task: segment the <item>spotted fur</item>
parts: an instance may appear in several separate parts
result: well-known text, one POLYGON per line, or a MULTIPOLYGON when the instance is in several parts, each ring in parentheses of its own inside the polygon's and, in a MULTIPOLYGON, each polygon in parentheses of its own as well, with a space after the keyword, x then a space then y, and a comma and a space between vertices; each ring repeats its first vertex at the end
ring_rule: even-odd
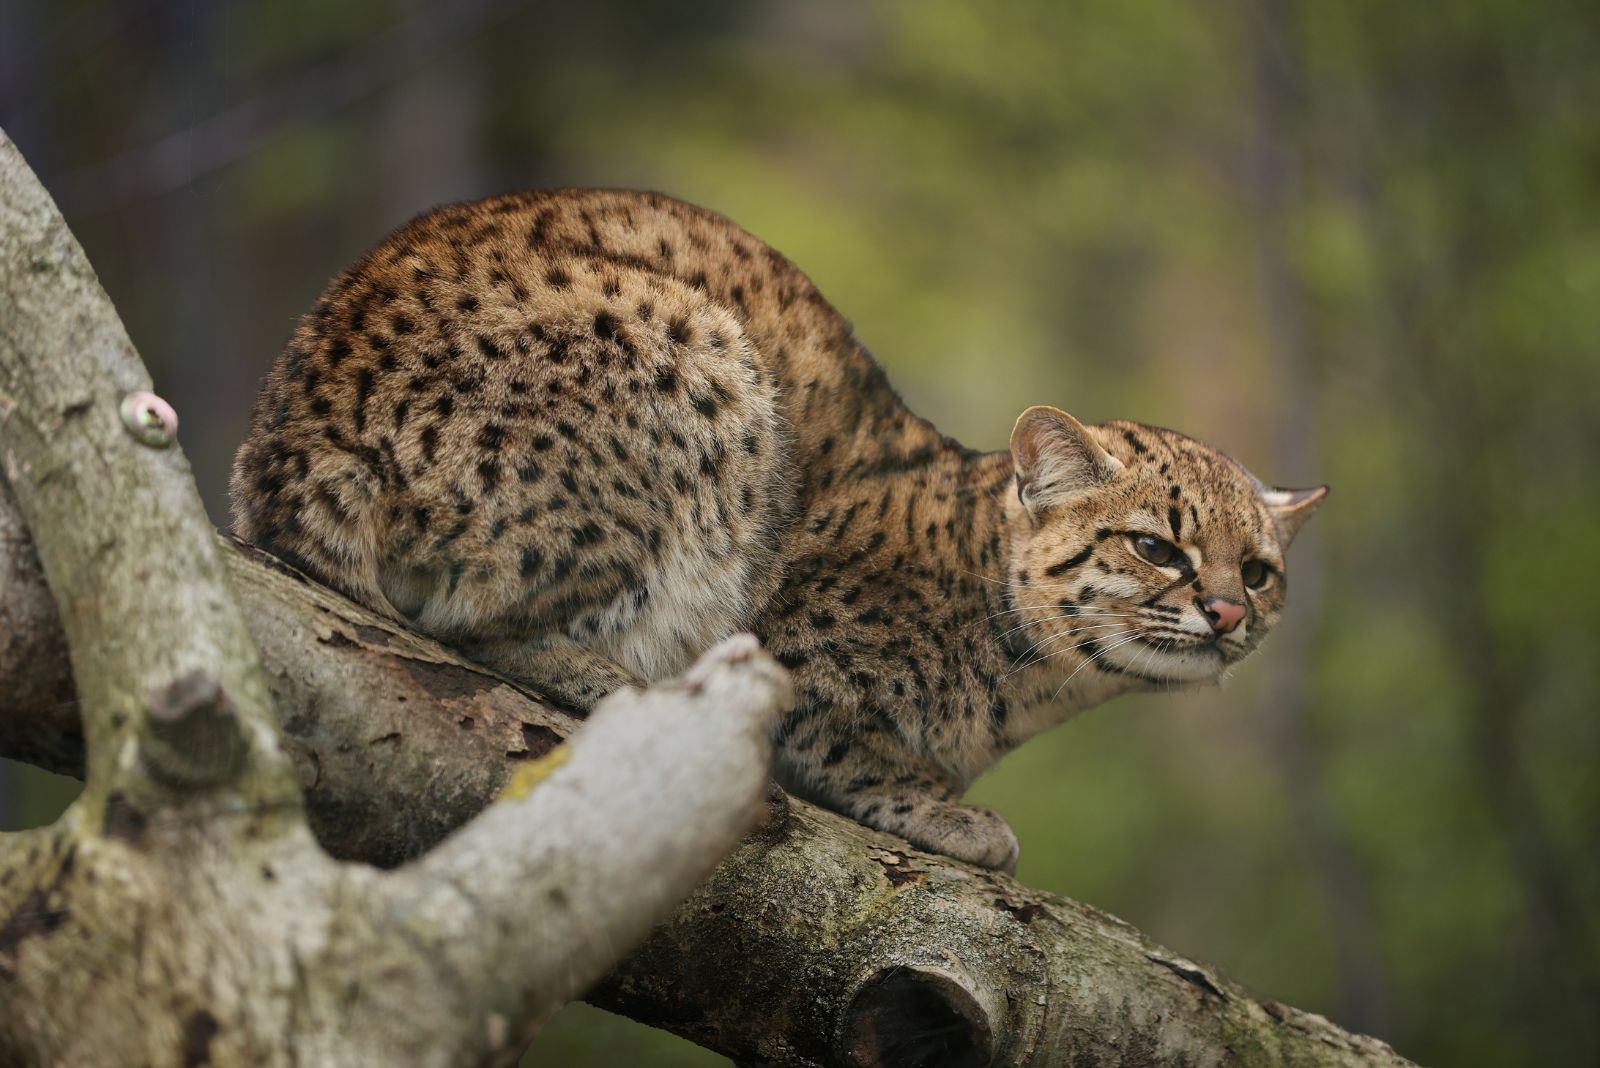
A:
POLYGON ((787 259, 721 217, 653 193, 565 191, 523 193, 439 209, 409 223, 328 286, 268 375, 231 478, 236 532, 374 608, 436 636, 579 711, 616 687, 671 676, 722 635, 751 627, 794 675, 800 703, 776 730, 778 777, 788 788, 935 851, 994 867, 1014 865, 1017 841, 998 814, 957 801, 973 778, 1011 747, 1077 710, 1125 691, 1213 679, 1257 645, 1283 606, 1283 549, 1322 494, 1267 490, 1230 459, 1188 437, 1127 422, 1086 428, 1056 409, 1032 408, 1019 419, 1009 451, 983 454, 962 447, 907 410, 845 321, 787 259), (1178 547, 1184 563, 1161 568, 1138 555, 1141 534, 1178 547), (1237 603, 1245 615, 1230 633, 1214 633, 1206 604, 1237 603), (1267 584, 1248 590, 1240 574, 1246 560, 1269 568, 1267 584))

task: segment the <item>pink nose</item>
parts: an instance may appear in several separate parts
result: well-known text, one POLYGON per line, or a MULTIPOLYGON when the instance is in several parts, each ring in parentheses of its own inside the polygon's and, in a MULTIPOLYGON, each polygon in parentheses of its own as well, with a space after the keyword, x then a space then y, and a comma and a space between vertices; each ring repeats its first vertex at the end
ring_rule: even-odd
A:
POLYGON ((1200 608, 1217 634, 1230 634, 1243 619, 1246 613, 1246 607, 1233 601, 1217 598, 1207 599, 1200 608))

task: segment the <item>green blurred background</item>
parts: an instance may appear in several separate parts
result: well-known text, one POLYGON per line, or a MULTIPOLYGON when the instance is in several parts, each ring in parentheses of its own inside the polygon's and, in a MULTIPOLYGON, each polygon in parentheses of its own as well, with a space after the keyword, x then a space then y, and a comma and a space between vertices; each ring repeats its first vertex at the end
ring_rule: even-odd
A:
MULTIPOLYGON (((970 445, 1000 448, 1019 409, 1050 401, 1092 421, 1121 417, 1173 426, 1221 446, 1270 481, 1333 484, 1335 493, 1292 555, 1290 607, 1269 648, 1220 690, 1118 703, 1026 745, 977 786, 1022 837, 1021 878, 1106 908, 1251 987, 1383 1037, 1420 1062, 1459 1065, 1600 1064, 1600 477, 1600 7, 1591 0, 1457 0, 1412 6, 1376 0, 739 2, 642 3, 0 0, 0 120, 59 199, 183 426, 183 440, 214 518, 225 522, 225 476, 259 377, 326 279, 397 224, 432 204, 519 187, 584 184, 656 188, 723 211, 792 257, 854 322, 915 409, 970 445)), ((556 1017, 532 1059, 563 1065, 710 1065, 721 1059, 628 1022, 577 1006, 556 1017)), ((70 783, 0 765, 0 827, 45 822, 72 796, 70 783)))

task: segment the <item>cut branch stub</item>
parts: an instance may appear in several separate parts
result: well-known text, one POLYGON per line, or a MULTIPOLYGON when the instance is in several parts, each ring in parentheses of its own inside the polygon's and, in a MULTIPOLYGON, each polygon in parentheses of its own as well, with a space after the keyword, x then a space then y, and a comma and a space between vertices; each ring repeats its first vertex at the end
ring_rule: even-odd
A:
POLYGON ((168 402, 150 391, 136 391, 124 397, 119 410, 125 428, 141 443, 156 448, 166 448, 175 441, 178 421, 176 412, 168 402))
POLYGON ((249 740, 232 699, 214 677, 201 670, 190 671, 153 693, 146 707, 149 730, 142 740, 141 754, 151 775, 168 786, 184 789, 202 788, 230 781, 243 765, 249 750, 249 740))
POLYGON ((995 1013, 970 980, 946 969, 917 966, 893 966, 876 970, 858 988, 846 1012, 839 1053, 845 1061, 862 1068, 983 1068, 993 1062, 995 1013))

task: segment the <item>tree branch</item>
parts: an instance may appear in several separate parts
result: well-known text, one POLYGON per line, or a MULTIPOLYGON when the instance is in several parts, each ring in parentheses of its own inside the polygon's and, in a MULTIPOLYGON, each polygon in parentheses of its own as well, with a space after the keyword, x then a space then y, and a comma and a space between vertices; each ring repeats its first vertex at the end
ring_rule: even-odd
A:
POLYGON ((34 543, 65 629, 92 753, 87 777, 92 800, 116 790, 165 805, 161 781, 118 757, 131 746, 150 756, 160 752, 172 777, 216 778, 220 771, 185 767, 201 753, 170 744, 200 723, 235 755, 214 785, 228 785, 265 807, 298 808, 299 796, 287 765, 270 745, 246 757, 249 735, 273 731, 264 678, 238 605, 222 590, 220 558, 185 459, 172 445, 176 418, 152 393, 145 370, 86 258, 10 140, 0 140, 0 290, 6 297, 4 333, 0 335, 0 463, 27 527, 42 534, 34 543), (183 680, 215 692, 209 714, 196 703, 162 703, 183 680), (165 742, 151 732, 159 721, 165 742))
POLYGON ((684 898, 755 822, 766 778, 773 710, 793 706, 788 677, 749 634, 725 640, 690 670, 681 683, 607 698, 570 744, 516 770, 502 796, 518 796, 549 775, 523 804, 495 804, 470 825, 397 874, 390 910, 435 916, 468 904, 451 936, 441 940, 472 1003, 491 1006, 520 991, 533 991, 551 1009, 579 995, 618 958, 617 948, 642 940, 662 913, 684 898), (527 839, 526 825, 540 828, 527 849, 506 847, 527 839), (530 952, 504 953, 507 941, 531 947, 530 952), (481 887, 511 888, 490 897, 481 887))
MULTIPOLYGON (((746 1064, 810 1066, 936 1063, 1063 1065, 1082 1057, 1098 1064, 1405 1064, 1382 1043, 1341 1031, 1320 1017, 1250 997, 1246 992, 1095 909, 1020 886, 1011 879, 917 852, 896 839, 774 792, 764 823, 645 945, 587 997, 597 1004, 683 1035, 746 1064)), ((339 855, 389 865, 424 851, 490 801, 528 759, 545 754, 578 725, 570 717, 336 595, 253 549, 233 544, 224 559, 264 657, 289 747, 301 769, 311 823, 325 846, 339 855)), ((30 686, 32 704, 0 710, 0 751, 47 764, 72 748, 71 725, 58 709, 71 693, 30 686)), ((0 656, 0 693, 27 683, 30 670, 50 674, 50 657, 36 652, 30 661, 0 656)), ((33 635, 27 647, 48 651, 48 613, 13 620, 33 635)), ((7 529, 5 498, 0 493, 0 534, 7 529)), ((38 603, 24 584, 16 603, 38 603)))
MULTIPOLYGON (((38 652, 44 676, 59 681, 63 647, 77 685, 83 739, 46 741, 39 750, 54 759, 81 755, 88 787, 54 826, 0 838, 0 1062, 49 1064, 460 1065, 514 1060, 541 1019, 605 969, 710 870, 752 822, 764 780, 771 715, 788 699, 784 674, 749 638, 731 639, 704 656, 683 685, 612 694, 570 748, 545 755, 548 783, 529 776, 422 860, 390 873, 329 858, 308 833, 296 770, 316 788, 317 751, 281 745, 259 654, 222 569, 222 557, 175 439, 176 415, 149 391, 148 377, 81 250, 12 143, 0 132, 0 461, 14 513, 2 522, 7 623, 34 636, 3 645, 9 668, 18 647, 38 652), (630 848, 650 865, 624 878, 630 848)), ((65 724, 70 698, 32 683, 16 692, 48 695, 46 715, 18 721, 16 703, 4 706, 8 740, 65 724)), ((316 707, 298 704, 292 716, 315 722, 316 707)), ((521 724, 522 753, 539 739, 521 724)))

